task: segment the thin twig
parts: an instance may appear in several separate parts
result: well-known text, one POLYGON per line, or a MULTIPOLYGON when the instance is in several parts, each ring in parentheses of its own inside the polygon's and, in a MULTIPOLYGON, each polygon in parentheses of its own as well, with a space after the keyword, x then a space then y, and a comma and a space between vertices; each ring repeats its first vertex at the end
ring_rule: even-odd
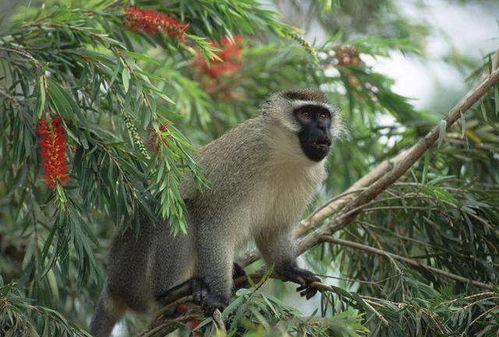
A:
POLYGON ((497 305, 485 311, 474 319, 467 327, 467 329, 460 335, 464 337, 467 330, 470 327, 483 317, 493 311, 499 309, 499 305, 497 305))
POLYGON ((350 241, 346 240, 338 239, 330 237, 324 237, 321 239, 325 242, 328 242, 356 249, 361 250, 374 254, 391 258, 391 259, 398 260, 415 267, 420 267, 427 270, 453 280, 465 283, 471 283, 472 285, 490 290, 494 290, 494 286, 478 281, 473 280, 430 266, 421 263, 416 260, 405 257, 376 248, 368 246, 363 244, 350 241))
POLYGON ((1 90, 0 91, 0 95, 5 97, 5 98, 18 105, 21 105, 21 101, 16 98, 1 90))
POLYGON ((10 47, 0 46, 0 50, 5 50, 3 51, 12 52, 21 55, 30 60, 34 63, 36 68, 39 69, 40 69, 40 65, 39 61, 34 58, 30 53, 23 49, 14 47, 10 47))

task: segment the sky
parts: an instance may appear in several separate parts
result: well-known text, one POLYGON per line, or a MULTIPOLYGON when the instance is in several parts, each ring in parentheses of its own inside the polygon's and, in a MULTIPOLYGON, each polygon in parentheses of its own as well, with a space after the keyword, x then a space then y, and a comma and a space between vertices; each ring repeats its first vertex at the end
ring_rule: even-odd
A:
POLYGON ((457 96, 467 90, 468 86, 465 82, 466 74, 461 73, 454 67, 447 65, 443 59, 455 48, 459 53, 475 59, 480 59, 499 47, 499 5, 487 5, 478 1, 463 4, 457 1, 434 0, 422 2, 426 5, 422 8, 417 6, 418 0, 407 0, 396 2, 402 13, 413 23, 423 23, 430 28, 430 35, 426 40, 425 53, 429 59, 422 61, 414 57, 407 57, 398 52, 393 52, 390 58, 378 59, 373 68, 395 80, 394 91, 402 95, 413 98, 412 102, 416 108, 421 109, 429 108, 442 94, 451 93, 457 96))

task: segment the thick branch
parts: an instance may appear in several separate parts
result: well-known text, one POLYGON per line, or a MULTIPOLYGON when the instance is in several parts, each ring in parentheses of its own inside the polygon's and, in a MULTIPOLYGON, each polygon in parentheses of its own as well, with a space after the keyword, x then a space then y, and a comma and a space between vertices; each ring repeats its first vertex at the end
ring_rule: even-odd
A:
POLYGON ((323 237, 322 241, 328 242, 356 249, 361 250, 374 254, 383 256, 397 260, 401 261, 409 265, 416 267, 420 267, 436 274, 438 274, 446 278, 465 283, 469 283, 477 287, 484 288, 490 290, 494 290, 493 286, 485 283, 473 280, 433 267, 423 264, 415 260, 388 252, 383 250, 368 246, 363 244, 345 240, 328 237, 323 237))

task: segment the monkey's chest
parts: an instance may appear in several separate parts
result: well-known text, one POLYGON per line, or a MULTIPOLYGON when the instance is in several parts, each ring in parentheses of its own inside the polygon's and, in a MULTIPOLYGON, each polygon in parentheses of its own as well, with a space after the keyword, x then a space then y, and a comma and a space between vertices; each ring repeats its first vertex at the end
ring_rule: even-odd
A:
POLYGON ((303 213, 315 190, 317 183, 308 179, 297 179, 278 177, 273 176, 255 185, 248 199, 248 221, 252 231, 258 231, 266 228, 287 227, 294 224, 303 213))

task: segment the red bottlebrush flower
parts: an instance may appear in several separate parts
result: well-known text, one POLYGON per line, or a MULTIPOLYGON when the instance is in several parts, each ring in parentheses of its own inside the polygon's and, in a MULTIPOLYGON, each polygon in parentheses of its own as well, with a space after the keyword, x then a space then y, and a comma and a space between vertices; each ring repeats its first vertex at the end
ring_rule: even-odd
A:
POLYGON ((180 22, 162 13, 155 10, 145 10, 134 7, 127 7, 125 10, 125 27, 133 31, 154 35, 161 31, 172 38, 175 38, 182 42, 184 41, 188 25, 180 22))
POLYGON ((39 119, 37 126, 37 132, 39 136, 40 152, 41 159, 45 184, 51 189, 55 189, 57 185, 66 183, 69 179, 68 164, 66 154, 66 138, 62 121, 63 120, 59 117, 53 119, 51 123, 43 118, 39 119))
POLYGON ((227 36, 217 42, 215 41, 210 42, 211 45, 220 49, 216 54, 221 60, 213 60, 209 63, 202 57, 197 57, 194 61, 194 65, 198 67, 201 72, 206 74, 216 81, 221 75, 228 76, 232 75, 240 69, 242 65, 240 59, 243 41, 241 35, 235 35, 232 42, 227 36))
MULTIPOLYGON (((195 304, 189 303, 182 303, 184 304, 179 304, 176 308, 174 315, 174 317, 186 316, 193 313, 194 312, 199 311, 199 308, 194 305, 195 304)), ((197 328, 201 323, 202 322, 196 319, 192 319, 188 321, 188 323, 190 325, 190 329, 193 330, 197 328)), ((194 336, 201 336, 200 332, 196 332, 195 331, 194 336)))

